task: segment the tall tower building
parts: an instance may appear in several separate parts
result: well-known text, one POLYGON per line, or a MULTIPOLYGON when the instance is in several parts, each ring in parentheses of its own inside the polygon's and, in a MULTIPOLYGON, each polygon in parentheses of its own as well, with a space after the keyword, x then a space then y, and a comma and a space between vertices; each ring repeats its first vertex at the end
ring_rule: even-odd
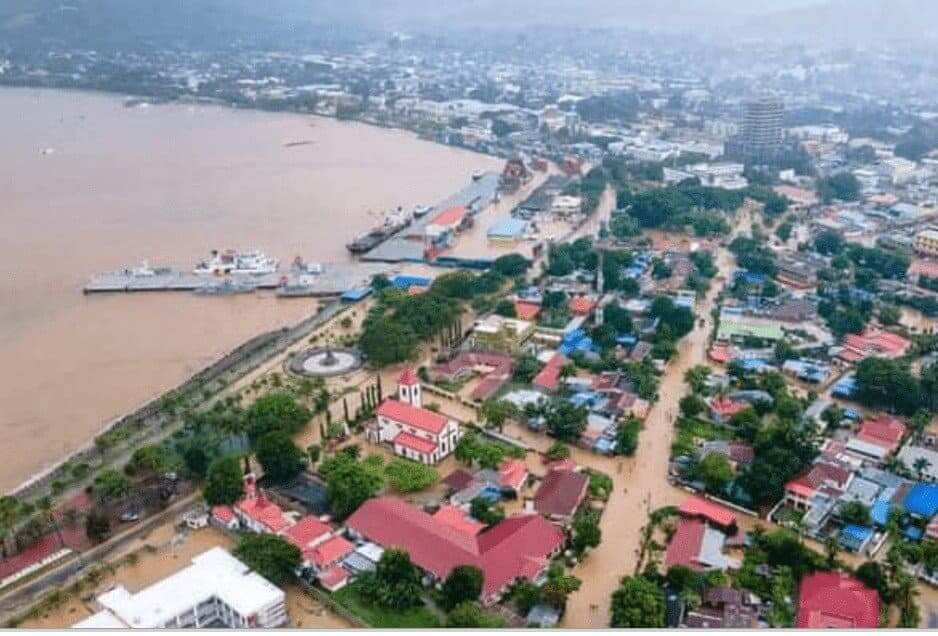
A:
POLYGON ((738 136, 735 146, 738 153, 747 158, 756 159, 767 159, 776 156, 782 148, 783 140, 783 130, 784 108, 783 102, 778 98, 770 96, 762 96, 748 101, 743 105, 743 109, 738 136))

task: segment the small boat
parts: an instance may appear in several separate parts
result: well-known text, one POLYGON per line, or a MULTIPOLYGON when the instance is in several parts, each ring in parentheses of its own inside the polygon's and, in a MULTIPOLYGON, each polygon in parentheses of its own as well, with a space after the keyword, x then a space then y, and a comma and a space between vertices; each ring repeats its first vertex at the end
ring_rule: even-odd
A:
POLYGON ((478 170, 473 171, 472 175, 472 179, 473 181, 477 181, 481 180, 484 176, 486 172, 480 169, 478 170))
POLYGON ((421 205, 417 205, 414 209, 412 214, 414 218, 421 218, 425 216, 432 210, 432 206, 421 205))

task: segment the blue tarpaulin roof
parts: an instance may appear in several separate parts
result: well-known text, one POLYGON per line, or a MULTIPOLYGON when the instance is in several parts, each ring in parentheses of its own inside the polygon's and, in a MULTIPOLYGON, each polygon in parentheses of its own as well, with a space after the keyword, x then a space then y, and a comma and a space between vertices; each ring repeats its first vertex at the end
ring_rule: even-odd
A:
POLYGON ((912 487, 908 494, 903 501, 903 507, 907 513, 930 519, 938 512, 938 485, 932 484, 918 483, 912 487))
POLYGON ((514 218, 507 218, 490 226, 487 232, 488 237, 495 238, 513 238, 520 237, 524 232, 527 227, 527 222, 523 220, 514 218))
POLYGON ((616 338, 616 343, 624 345, 633 345, 638 342, 638 338, 634 335, 623 335, 625 336, 620 336, 616 338))
POLYGON ((839 540, 842 545, 847 548, 855 551, 859 551, 867 540, 872 536, 873 532, 872 528, 853 524, 848 524, 841 529, 839 540))
POLYGON ((341 300, 348 302, 355 302, 363 299, 372 293, 372 289, 369 287, 367 288, 356 288, 350 289, 344 292, 341 297, 341 300))
POLYGON ((875 501, 870 511, 872 521, 877 525, 884 528, 887 525, 890 512, 892 507, 890 501, 881 499, 875 501))
POLYGON ((430 278, 410 275, 397 275, 391 279, 391 282, 394 287, 401 289, 406 289, 413 286, 426 287, 430 285, 432 281, 430 278))

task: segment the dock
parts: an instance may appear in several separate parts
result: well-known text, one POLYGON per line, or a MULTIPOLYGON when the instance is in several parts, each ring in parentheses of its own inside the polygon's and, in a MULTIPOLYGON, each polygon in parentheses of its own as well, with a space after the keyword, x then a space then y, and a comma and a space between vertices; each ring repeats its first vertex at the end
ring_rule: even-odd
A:
POLYGON ((199 275, 166 267, 155 268, 142 276, 138 270, 125 269, 94 275, 83 288, 84 294, 156 292, 192 292, 207 285, 217 285, 230 278, 239 282, 249 282, 259 290, 278 290, 284 281, 291 289, 289 296, 300 297, 304 296, 313 297, 339 296, 348 290, 370 284, 372 277, 378 274, 389 274, 393 267, 385 263, 324 263, 320 273, 312 273, 291 271, 260 275, 245 275, 228 277, 199 275))
POLYGON ((497 200, 500 175, 494 172, 486 172, 468 184, 461 190, 435 205, 424 217, 417 219, 407 228, 385 240, 359 257, 362 262, 409 263, 421 263, 426 262, 424 237, 427 227, 433 223, 441 212, 454 207, 465 207, 470 216, 474 216, 491 205, 497 200))

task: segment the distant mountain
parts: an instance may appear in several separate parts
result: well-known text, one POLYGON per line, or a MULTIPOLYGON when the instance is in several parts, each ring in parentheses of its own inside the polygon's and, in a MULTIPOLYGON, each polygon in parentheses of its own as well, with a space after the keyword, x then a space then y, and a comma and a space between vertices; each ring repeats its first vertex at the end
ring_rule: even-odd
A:
POLYGON ((938 38, 938 3, 934 0, 830 0, 823 5, 777 12, 767 15, 753 17, 745 23, 745 34, 751 37, 816 44, 864 46, 892 42, 919 43, 938 38))
POLYGON ((519 30, 532 26, 623 27, 662 31, 733 32, 741 23, 772 11, 814 5, 824 0, 773 0, 769 3, 742 0, 281 0, 1 0, 0 5, 0 44, 58 42, 80 43, 94 47, 124 46, 148 42, 200 43, 204 45, 223 44, 232 38, 273 39, 322 35, 342 36, 337 32, 327 33, 329 27, 351 26, 382 32, 397 30, 469 28, 519 30))

